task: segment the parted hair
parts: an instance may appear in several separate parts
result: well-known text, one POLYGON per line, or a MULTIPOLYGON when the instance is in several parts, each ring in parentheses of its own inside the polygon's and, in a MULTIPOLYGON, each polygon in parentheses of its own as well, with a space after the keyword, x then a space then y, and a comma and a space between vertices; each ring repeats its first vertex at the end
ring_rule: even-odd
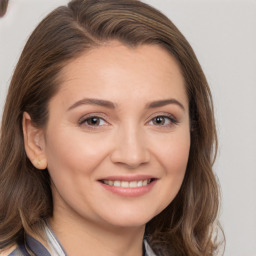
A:
POLYGON ((189 103, 191 132, 191 145, 188 163, 183 183, 177 195, 168 207, 146 224, 145 235, 150 245, 157 255, 190 256, 211 256, 216 254, 218 246, 216 239, 216 230, 218 230, 219 188, 212 167, 217 149, 217 141, 211 93, 206 78, 191 46, 174 24, 163 14, 149 5, 137 0, 72 0, 65 6, 59 7, 53 11, 38 25, 29 38, 23 50, 13 75, 7 96, 2 119, 0 138, 0 249, 7 248, 20 241, 24 240, 24 233, 41 235, 43 223, 53 215, 53 207, 49 172, 45 170, 37 170, 29 160, 25 153, 22 127, 22 116, 24 112, 28 112, 35 127, 43 128, 47 125, 49 100, 57 93, 61 83, 60 72, 65 65, 90 49, 98 47, 111 40, 117 40, 129 47, 137 47, 144 44, 151 45, 159 45, 165 49, 176 59, 184 78, 189 103))

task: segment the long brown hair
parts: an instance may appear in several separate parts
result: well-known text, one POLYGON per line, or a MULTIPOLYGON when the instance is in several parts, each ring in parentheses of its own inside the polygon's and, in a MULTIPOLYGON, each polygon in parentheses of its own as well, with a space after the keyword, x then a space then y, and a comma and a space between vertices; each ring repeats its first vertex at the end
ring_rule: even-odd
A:
POLYGON ((0 0, 0 17, 3 17, 6 13, 8 5, 9 0, 0 0))
POLYGON ((200 65, 191 47, 185 38, 170 20, 157 10, 137 0, 73 0, 66 6, 59 7, 51 13, 39 24, 30 37, 22 53, 13 76, 9 89, 2 119, 0 146, 0 248, 5 248, 23 239, 24 232, 39 234, 44 221, 52 215, 53 206, 50 185, 50 178, 47 170, 37 170, 27 158, 24 148, 22 125, 22 115, 24 111, 29 113, 34 124, 38 127, 46 126, 48 118, 48 102, 56 93, 61 82, 60 72, 67 63, 78 57, 84 52, 92 48, 97 47, 110 40, 118 40, 131 48, 144 44, 150 44, 159 45, 167 50, 178 62, 186 84, 186 89, 189 100, 191 127, 191 149, 185 177, 179 193, 169 206, 146 225, 146 231, 145 235, 153 249, 159 255, 184 255, 188 256, 201 255, 208 256, 215 254, 217 247, 214 239, 215 227, 219 205, 219 190, 212 167, 217 147, 217 139, 215 127, 211 93, 200 65))

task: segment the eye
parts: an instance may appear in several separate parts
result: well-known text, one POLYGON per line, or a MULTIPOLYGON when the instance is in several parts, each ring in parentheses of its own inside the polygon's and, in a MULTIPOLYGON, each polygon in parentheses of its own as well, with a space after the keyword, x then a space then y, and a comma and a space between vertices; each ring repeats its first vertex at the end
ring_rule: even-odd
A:
POLYGON ((79 125, 85 125, 91 127, 97 127, 102 126, 106 124, 106 121, 104 119, 97 116, 91 116, 89 117, 83 118, 80 120, 79 121, 79 125))
POLYGON ((152 119, 149 123, 150 125, 159 126, 171 126, 172 124, 176 124, 178 123, 176 119, 175 118, 171 116, 167 116, 161 115, 162 116, 157 116, 152 119))

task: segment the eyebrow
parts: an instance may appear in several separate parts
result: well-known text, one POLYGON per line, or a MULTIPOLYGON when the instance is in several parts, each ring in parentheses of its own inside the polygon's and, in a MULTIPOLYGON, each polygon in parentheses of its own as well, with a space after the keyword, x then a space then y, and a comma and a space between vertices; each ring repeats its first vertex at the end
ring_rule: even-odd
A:
POLYGON ((113 109, 115 108, 115 104, 109 101, 100 99, 89 98, 85 98, 83 99, 78 101, 72 105, 68 108, 68 111, 73 109, 79 106, 84 105, 96 105, 108 108, 113 109))
POLYGON ((164 100, 154 101, 148 104, 147 103, 147 108, 155 108, 165 106, 170 104, 174 104, 179 106, 182 110, 185 110, 185 108, 183 104, 177 100, 175 99, 166 99, 164 100))
MULTIPOLYGON (((80 106, 85 105, 96 105, 104 107, 111 109, 115 109, 116 108, 116 104, 113 103, 113 102, 105 100, 92 98, 85 98, 76 102, 68 108, 68 111, 80 106)), ((179 106, 182 110, 185 110, 185 108, 182 103, 175 99, 166 99, 164 100, 154 101, 147 104, 146 103, 146 108, 150 108, 149 109, 153 108, 162 107, 170 104, 174 104, 179 106)))

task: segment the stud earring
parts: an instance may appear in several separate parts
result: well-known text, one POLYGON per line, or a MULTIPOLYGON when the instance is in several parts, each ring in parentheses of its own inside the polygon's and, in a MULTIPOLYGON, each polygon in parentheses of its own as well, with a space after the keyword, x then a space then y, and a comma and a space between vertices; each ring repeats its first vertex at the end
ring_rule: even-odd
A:
POLYGON ((37 159, 37 160, 34 161, 34 166, 36 167, 40 167, 41 163, 41 161, 37 159))
POLYGON ((35 159, 33 162, 34 167, 36 167, 38 169, 42 169, 42 170, 47 168, 46 163, 47 162, 43 159, 44 160, 35 159))

